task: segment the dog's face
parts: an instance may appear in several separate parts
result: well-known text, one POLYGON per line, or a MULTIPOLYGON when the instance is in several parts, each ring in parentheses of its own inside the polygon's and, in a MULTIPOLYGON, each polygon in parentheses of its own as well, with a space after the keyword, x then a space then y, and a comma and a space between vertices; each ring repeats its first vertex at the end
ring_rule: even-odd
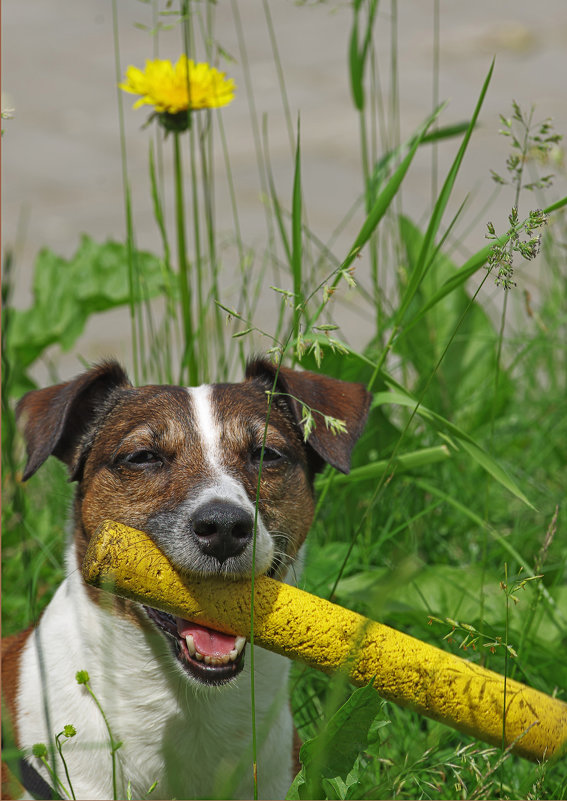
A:
MULTIPOLYGON (((86 532, 93 532, 104 519, 114 519, 146 531, 179 570, 191 573, 242 576, 251 575, 256 497, 267 409, 265 389, 255 382, 233 385, 215 385, 190 389, 151 387, 122 389, 111 413, 106 416, 83 463, 81 486, 81 518, 86 532)), ((270 414, 262 465, 256 531, 255 572, 280 575, 305 538, 312 514, 311 467, 298 430, 280 409, 274 407, 270 414)))
MULTIPOLYGON (((185 574, 245 576, 254 571, 282 579, 306 536, 313 514, 312 476, 327 462, 348 472, 351 450, 364 425, 370 398, 362 386, 281 368, 269 414, 267 392, 273 388, 276 370, 264 361, 250 365, 244 383, 208 385, 195 388, 164 386, 133 387, 115 362, 102 365, 67 383, 27 394, 17 408, 23 422, 29 457, 24 478, 31 476, 51 453, 68 464, 72 480, 78 481, 75 510, 77 553, 81 559, 90 538, 104 520, 112 519, 147 532, 176 568, 185 574), (302 403, 314 410, 316 427, 306 444, 301 429, 302 403), (319 413, 346 420, 348 434, 333 436, 319 413)), ((142 627, 157 627, 172 643, 176 660, 186 674, 202 684, 219 684, 232 680, 243 668, 244 642, 151 609, 138 607, 130 616, 142 627)))

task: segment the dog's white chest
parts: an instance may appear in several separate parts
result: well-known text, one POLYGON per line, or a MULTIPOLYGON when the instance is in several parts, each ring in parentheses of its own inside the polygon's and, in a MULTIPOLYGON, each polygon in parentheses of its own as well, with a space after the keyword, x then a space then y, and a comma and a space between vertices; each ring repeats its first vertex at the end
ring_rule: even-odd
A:
MULTIPOLYGON (((252 797, 251 711, 249 665, 245 668, 236 683, 224 688, 203 689, 189 685, 167 653, 168 645, 158 637, 149 642, 143 633, 129 622, 107 614, 90 601, 76 573, 63 582, 22 654, 21 692, 18 699, 21 744, 28 749, 38 742, 48 743, 69 723, 77 729, 77 735, 65 743, 63 750, 76 798, 113 798, 112 763, 108 731, 102 715, 86 688, 77 684, 75 677, 78 670, 88 670, 92 687, 104 711, 115 740, 123 742, 116 754, 117 797, 145 798, 156 781, 155 797, 252 797), (49 730, 41 701, 42 690, 48 700, 49 730)), ((283 798, 291 780, 291 722, 286 692, 288 664, 285 659, 256 648, 256 669, 255 673, 258 741, 261 745, 258 769, 261 796, 283 798), (273 687, 282 687, 279 697, 274 696, 273 687)), ((67 784, 62 764, 58 760, 58 776, 67 784)))

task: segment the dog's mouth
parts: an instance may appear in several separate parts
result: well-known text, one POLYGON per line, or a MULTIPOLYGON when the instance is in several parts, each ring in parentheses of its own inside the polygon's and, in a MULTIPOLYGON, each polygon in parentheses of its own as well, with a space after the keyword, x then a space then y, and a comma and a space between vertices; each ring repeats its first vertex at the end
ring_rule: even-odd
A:
POLYGON ((168 638, 172 644, 175 655, 181 666, 192 678, 206 685, 220 685, 231 681, 240 673, 244 666, 245 638, 225 634, 144 605, 145 610, 152 621, 168 638))

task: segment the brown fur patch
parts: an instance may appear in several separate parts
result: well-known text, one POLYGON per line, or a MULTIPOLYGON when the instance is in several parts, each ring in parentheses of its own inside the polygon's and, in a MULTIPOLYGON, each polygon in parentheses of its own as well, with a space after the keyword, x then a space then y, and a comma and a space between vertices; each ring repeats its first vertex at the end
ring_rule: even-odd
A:
MULTIPOLYGON (((17 696, 19 689, 20 673, 19 673, 21 653, 34 627, 29 627, 28 629, 2 639, 2 727, 3 747, 11 748, 18 745, 19 737, 17 722, 18 718, 17 701, 17 696)), ((19 781, 3 760, 1 777, 2 787, 2 798, 7 799, 17 798, 23 793, 23 789, 19 781)))
MULTIPOLYGON (((189 399, 185 389, 173 387, 148 386, 138 389, 130 388, 122 391, 119 399, 105 417, 99 420, 97 430, 90 435, 91 445, 84 457, 83 478, 79 487, 75 504, 77 562, 80 570, 89 540, 103 521, 111 519, 143 530, 150 515, 160 508, 175 509, 186 497, 188 486, 202 480, 202 456, 199 441, 190 418, 189 399), (166 461, 166 466, 149 472, 129 469, 123 464, 124 458, 133 453, 144 450, 160 452, 166 461)), ((120 616, 126 617, 137 626, 152 629, 150 624, 137 605, 113 595, 112 610, 120 616)), ((100 603, 104 596, 100 591, 88 586, 87 591, 94 603, 100 603)))
POLYGON ((8 722, 11 726, 12 733, 14 740, 18 742, 16 697, 19 689, 19 669, 21 654, 29 637, 33 630, 32 626, 23 631, 2 639, 2 699, 5 704, 9 718, 8 722))

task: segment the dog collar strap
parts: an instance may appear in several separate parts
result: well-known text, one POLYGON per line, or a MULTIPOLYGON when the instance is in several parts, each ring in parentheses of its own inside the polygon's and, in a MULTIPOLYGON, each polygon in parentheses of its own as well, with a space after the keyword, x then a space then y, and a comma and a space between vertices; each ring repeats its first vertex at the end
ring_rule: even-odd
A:
POLYGON ((61 797, 45 780, 39 773, 26 759, 22 757, 19 762, 20 772, 20 780, 22 785, 33 798, 38 799, 53 799, 56 801, 61 801, 61 797))

